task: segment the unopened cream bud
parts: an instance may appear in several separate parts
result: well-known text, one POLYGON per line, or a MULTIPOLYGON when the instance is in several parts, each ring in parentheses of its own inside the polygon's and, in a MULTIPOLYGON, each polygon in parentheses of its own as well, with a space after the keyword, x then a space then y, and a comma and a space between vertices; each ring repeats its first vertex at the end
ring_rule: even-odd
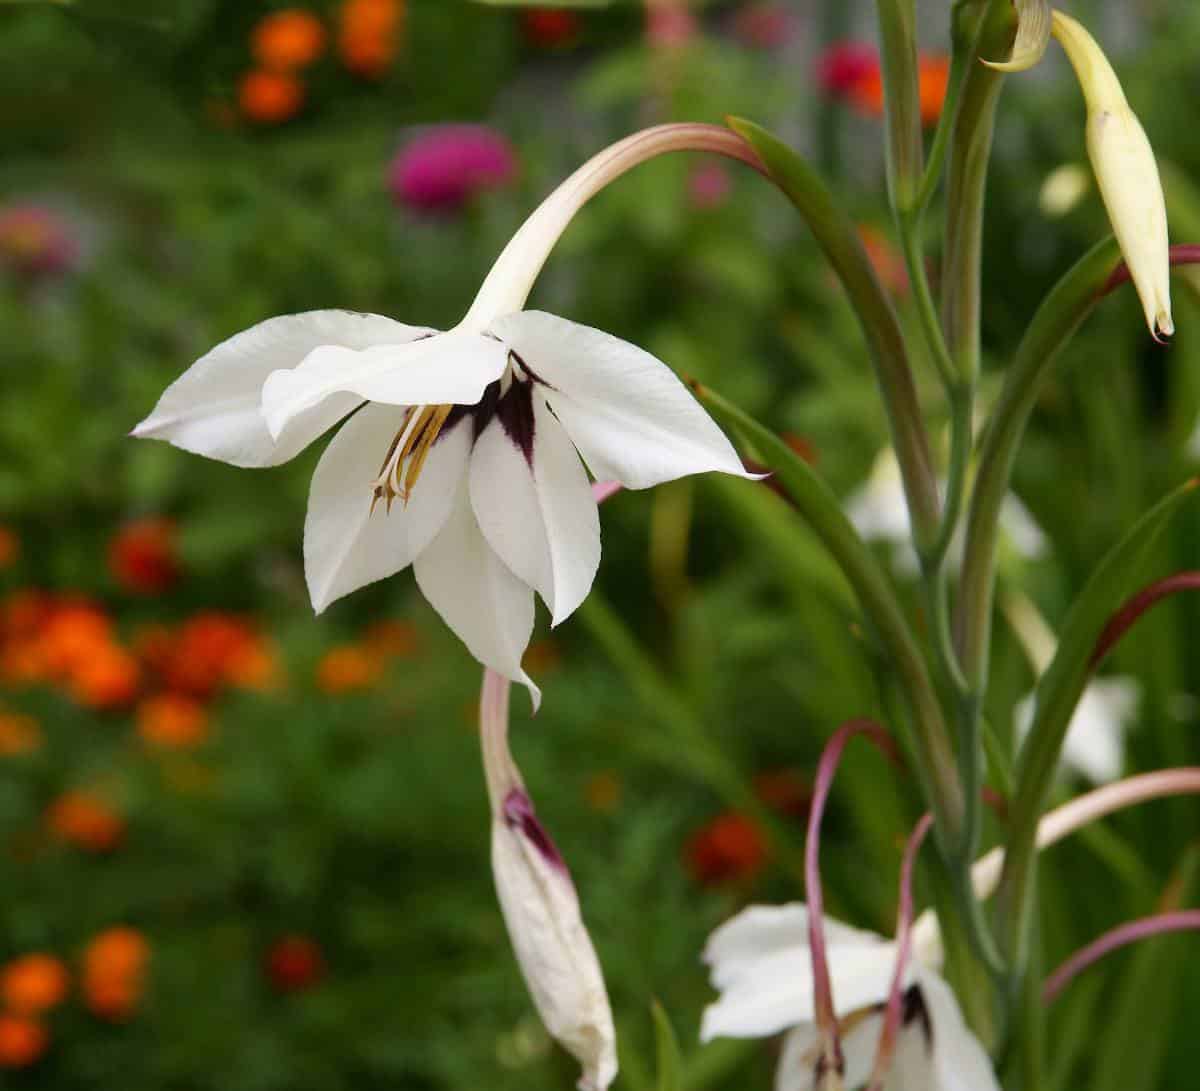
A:
POLYGON ((1169 252, 1165 199, 1153 151, 1140 123, 1130 108, 1114 71, 1095 40, 1078 22, 1054 10, 1052 30, 1076 71, 1087 105, 1087 147, 1103 201, 1153 335, 1156 339, 1173 334, 1169 286, 1169 252))

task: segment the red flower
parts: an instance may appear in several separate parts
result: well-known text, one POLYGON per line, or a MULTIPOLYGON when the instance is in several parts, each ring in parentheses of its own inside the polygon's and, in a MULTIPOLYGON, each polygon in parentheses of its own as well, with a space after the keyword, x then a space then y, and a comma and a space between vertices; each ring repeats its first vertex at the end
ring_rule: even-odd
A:
POLYGON ((173 521, 165 518, 146 518, 129 522, 118 531, 109 545, 109 568, 117 582, 124 590, 140 594, 156 594, 166 590, 178 579, 179 567, 176 550, 176 528, 173 521))
POLYGON ((716 817, 690 837, 685 848, 685 862, 694 880, 703 885, 711 885, 750 880, 760 872, 768 857, 768 850, 761 830, 751 819, 737 812, 726 812, 716 817))
POLYGON ((554 48, 569 44, 576 38, 580 28, 581 22, 577 13, 563 9, 549 8, 534 8, 521 13, 521 24, 524 35, 531 44, 540 48, 554 48))
POLYGON ((310 988, 322 979, 325 972, 325 963, 320 949, 314 940, 303 935, 294 934, 281 937, 270 948, 264 961, 264 970, 273 987, 281 993, 299 992, 310 988))

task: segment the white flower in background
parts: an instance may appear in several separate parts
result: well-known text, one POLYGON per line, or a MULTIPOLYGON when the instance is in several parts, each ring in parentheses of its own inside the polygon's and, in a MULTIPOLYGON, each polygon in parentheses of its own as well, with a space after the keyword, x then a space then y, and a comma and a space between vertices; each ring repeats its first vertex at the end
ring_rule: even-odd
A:
POLYGON ((1170 302, 1168 230, 1165 201, 1156 161, 1145 131, 1127 101, 1117 76, 1100 47, 1083 26, 1056 9, 1052 15, 1052 30, 1074 68, 1087 105, 1087 147, 1104 205, 1141 302, 1149 328, 1154 337, 1168 336, 1174 332, 1170 302))
POLYGON ((518 962, 536 1007, 549 1033, 581 1063, 580 1091, 605 1091, 617 1074, 617 1060, 613 1020, 601 969, 581 914, 577 895, 563 858, 539 820, 507 744, 509 681, 493 672, 486 671, 481 698, 481 739, 492 818, 492 862, 496 889, 518 962))
POLYGON ((1067 215, 1083 199, 1091 185, 1090 177, 1082 166, 1075 164, 1064 164, 1051 171, 1044 180, 1039 192, 1038 201, 1039 207, 1043 214, 1051 218, 1058 218, 1067 215))
MULTIPOLYGON (((1097 784, 1113 781, 1121 775, 1124 761, 1124 739, 1127 728, 1136 718, 1142 689, 1136 679, 1125 676, 1092 679, 1085 686, 1068 727, 1060 757, 1061 765, 1078 773, 1097 784)), ((1002 608, 1035 673, 1040 676, 1049 668, 1057 648, 1055 635, 1030 598, 1014 591, 1003 599, 1002 608)), ((1019 740, 1023 740, 1031 728, 1036 710, 1036 693, 1029 693, 1014 708, 1014 724, 1019 740)))
POLYGON ((590 589, 600 558, 599 521, 587 473, 637 489, 703 471, 745 472, 730 443, 667 366, 639 348, 593 329, 522 307, 538 272, 575 210, 609 180, 652 154, 737 139, 708 125, 647 129, 601 153, 564 182, 528 220, 504 249, 464 319, 448 333, 404 325, 387 317, 331 310, 271 318, 219 344, 174 382, 134 433, 242 467, 282 464, 347 416, 313 473, 304 537, 305 572, 314 609, 321 611, 337 598, 412 564, 421 591, 479 661, 540 695, 520 665, 534 622, 534 590, 545 600, 555 625, 571 614, 590 589))
MULTIPOLYGON (((1085 687, 1068 726, 1060 758, 1061 764, 1097 784, 1107 783, 1121 777, 1124 761, 1124 741, 1127 728, 1136 718, 1142 688, 1135 678, 1123 676, 1095 679, 1085 687)), ((1036 706, 1036 694, 1030 693, 1017 704, 1014 715, 1018 738, 1023 740, 1031 728, 1036 706)))
MULTIPOLYGON (((783 906, 751 906, 717 929, 708 940, 703 956, 720 996, 704 1013, 701 1032, 703 1042, 716 1037, 764 1037, 787 1031, 775 1081, 775 1091, 813 1091, 820 1038, 814 1021, 813 991, 806 905, 795 903, 783 906)), ((935 921, 926 915, 913 931, 913 958, 906 973, 901 1032, 886 1087, 889 1091, 1000 1091, 986 1052, 966 1025, 951 989, 935 970, 941 958, 935 921)), ((858 930, 827 917, 824 921, 828 962, 845 1063, 844 1086, 857 1088, 870 1077, 883 1025, 884 1010, 895 966, 896 944, 873 933, 858 930)))
MULTIPOLYGON (((864 539, 882 541, 894 545, 894 561, 899 571, 909 575, 919 573, 919 561, 912 545, 911 526, 899 466, 893 450, 886 447, 877 457, 867 481, 846 500, 847 516, 864 539)), ((1045 536, 1023 503, 1010 492, 1001 505, 1000 524, 1004 539, 1022 559, 1033 560, 1042 555, 1045 549, 1045 536)), ((962 527, 960 527, 947 553, 947 561, 953 568, 961 562, 962 527)))

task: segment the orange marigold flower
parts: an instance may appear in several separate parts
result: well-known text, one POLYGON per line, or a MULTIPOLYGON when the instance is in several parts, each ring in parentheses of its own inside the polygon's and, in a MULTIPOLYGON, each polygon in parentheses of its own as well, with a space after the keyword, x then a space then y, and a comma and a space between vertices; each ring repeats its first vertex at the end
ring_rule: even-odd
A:
POLYGON ((40 630, 46 622, 54 606, 51 596, 41 591, 30 589, 23 589, 10 594, 0 605, 0 638, 7 639, 30 635, 40 630))
POLYGON ((281 937, 270 948, 264 961, 265 973, 276 990, 284 993, 301 991, 313 986, 324 976, 325 966, 323 955, 317 943, 307 936, 294 934, 281 937))
MULTIPOLYGON (((928 54, 920 56, 918 75, 918 93, 922 122, 927 126, 936 123, 940 115, 948 87, 949 69, 949 58, 940 54, 928 54)), ((884 94, 882 68, 877 65, 865 70, 849 90, 850 100, 859 111, 869 116, 877 117, 882 116, 884 109, 884 94)))
POLYGON ((35 1015, 53 1008, 62 1002, 69 990, 69 973, 60 959, 46 953, 30 953, 8 963, 0 973, 0 993, 6 1006, 15 1013, 26 1015, 35 1015))
POLYGON ((14 1015, 0 1015, 0 1068, 22 1068, 30 1066, 44 1054, 49 1044, 49 1034, 43 1026, 34 1020, 14 1015))
POLYGON ((14 530, 10 527, 0 524, 0 569, 10 567, 19 557, 21 549, 20 539, 14 530))
POLYGON ((52 802, 46 812, 46 822, 53 833, 76 846, 95 852, 106 852, 115 849, 125 834, 125 821, 104 800, 84 791, 74 790, 63 793, 52 802))
POLYGON ((188 748, 198 745, 207 738, 209 726, 207 713, 201 704, 191 697, 173 694, 162 694, 142 701, 137 710, 137 730, 141 738, 152 745, 170 748, 188 748))
POLYGON ((112 645, 112 623, 99 607, 85 600, 63 601, 53 607, 41 630, 39 642, 44 653, 48 669, 60 678, 68 678, 76 668, 84 665, 98 653, 112 645))
POLYGON ((397 48, 404 10, 400 0, 345 0, 340 11, 338 42, 339 54, 346 68, 360 76, 377 77, 383 74, 393 61, 397 48))
POLYGON ((368 647, 356 644, 348 644, 336 647, 327 652, 318 663, 316 671, 316 686, 327 693, 336 694, 369 688, 378 680, 381 668, 380 658, 368 647))
POLYGON ((243 76, 239 86, 239 106, 244 117, 256 123, 277 124, 289 120, 299 112, 303 105, 305 94, 304 87, 300 80, 290 74, 265 70, 254 70, 243 76))
POLYGON ((363 637, 363 642, 370 650, 383 657, 410 658, 419 651, 421 643, 419 632, 416 626, 409 621, 390 619, 376 622, 367 628, 363 637))
POLYGON ((281 672, 277 651, 271 643, 253 635, 248 642, 236 650, 226 663, 225 678, 229 685, 245 690, 265 691, 275 688, 280 682, 281 672))
POLYGON ((133 1013, 143 993, 145 972, 150 947, 141 932, 129 927, 118 926, 100 933, 91 940, 84 952, 81 985, 86 1006, 94 1015, 114 1021, 122 1021, 133 1013))
POLYGON ((140 594, 155 594, 166 590, 175 583, 179 575, 179 566, 176 549, 176 525, 171 519, 153 517, 131 521, 120 529, 110 543, 108 557, 109 568, 118 585, 128 591, 140 594))
POLYGON ((70 679, 70 691, 75 700, 87 707, 98 709, 110 709, 124 706, 132 702, 137 694, 141 678, 140 666, 135 657, 119 645, 110 643, 96 648, 90 658, 74 667, 70 679))
POLYGON ((586 802, 593 810, 604 813, 612 813, 619 804, 622 792, 622 784, 617 774, 611 770, 603 770, 592 775, 585 784, 584 793, 586 802))
POLYGON ((16 756, 37 750, 42 744, 42 735, 37 722, 31 717, 21 714, 0 712, 0 756, 16 756))
POLYGON ((696 882, 706 885, 749 880, 758 874, 767 859, 767 847, 761 830, 750 818, 735 812, 726 812, 713 819, 689 838, 685 851, 685 860, 689 871, 696 882))
POLYGON ((272 13, 260 19, 252 31, 251 48, 256 61, 264 68, 280 71, 302 68, 314 62, 323 52, 326 44, 326 31, 319 18, 309 11, 293 8, 272 13))

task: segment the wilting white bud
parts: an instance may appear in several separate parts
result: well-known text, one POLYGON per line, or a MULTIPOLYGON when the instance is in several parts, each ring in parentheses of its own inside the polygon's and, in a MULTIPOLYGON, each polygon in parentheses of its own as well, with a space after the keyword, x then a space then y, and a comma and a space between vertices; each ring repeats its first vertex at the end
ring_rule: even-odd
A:
POLYGON ((578 1085, 580 1091, 605 1091, 617 1074, 615 1035, 611 1011, 599 962, 582 918, 577 894, 562 856, 539 821, 507 745, 509 681, 488 670, 485 675, 481 705, 482 748, 492 811, 492 861, 495 885, 514 951, 536 1008, 549 1033, 581 1063, 582 1073, 578 1085))
POLYGON ((1154 154, 1142 126, 1130 108, 1114 71, 1095 40, 1079 23, 1060 12, 1053 11, 1053 32, 1073 65, 1088 107, 1087 148, 1110 221, 1146 314, 1147 325, 1156 338, 1173 334, 1169 287, 1169 250, 1165 201, 1154 154))

